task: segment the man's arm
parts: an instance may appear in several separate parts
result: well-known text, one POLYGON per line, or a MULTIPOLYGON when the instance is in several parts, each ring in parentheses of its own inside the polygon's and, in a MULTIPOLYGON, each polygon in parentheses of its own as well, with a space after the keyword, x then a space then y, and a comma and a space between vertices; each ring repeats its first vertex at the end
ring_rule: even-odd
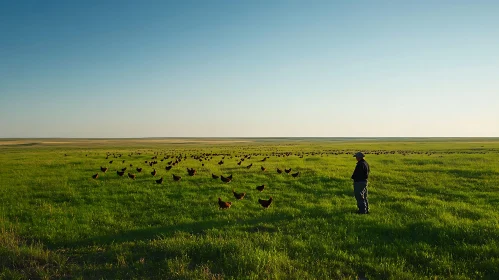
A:
POLYGON ((370 168, 368 163, 366 161, 363 165, 363 169, 364 173, 363 173, 366 179, 369 177, 370 172, 370 168))

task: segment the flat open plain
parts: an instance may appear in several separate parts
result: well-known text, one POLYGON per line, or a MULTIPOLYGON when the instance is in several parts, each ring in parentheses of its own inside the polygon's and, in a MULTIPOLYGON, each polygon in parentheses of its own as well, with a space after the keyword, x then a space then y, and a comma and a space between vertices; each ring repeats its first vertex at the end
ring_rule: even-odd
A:
POLYGON ((243 139, 221 138, 152 138, 148 139, 0 139, 0 278, 12 279, 351 279, 364 275, 370 279, 499 279, 499 138, 380 138, 376 139, 330 138, 249 138, 243 139), (356 163, 352 154, 363 150, 371 167, 369 194, 371 215, 357 215, 350 177, 356 163), (272 197, 274 201, 267 210, 259 205, 258 200, 272 197), (230 209, 218 209, 218 197, 233 204, 230 209), (233 176, 230 184, 214 179, 212 175, 233 176), (243 200, 236 200, 233 191, 247 193, 243 200), (196 169, 195 176, 189 176, 186 168, 196 169), (255 188, 261 185, 266 185, 262 193, 255 188), (183 177, 178 181, 173 180, 173 174, 183 177), (291 168, 289 174, 276 172, 291 168), (123 177, 116 173, 125 168, 123 177), (163 177, 162 184, 155 182, 163 177))

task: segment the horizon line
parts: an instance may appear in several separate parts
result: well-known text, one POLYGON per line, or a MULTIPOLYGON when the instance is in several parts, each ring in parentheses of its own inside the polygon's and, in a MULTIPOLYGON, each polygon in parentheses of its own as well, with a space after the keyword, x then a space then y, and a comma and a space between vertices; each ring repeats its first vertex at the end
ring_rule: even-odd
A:
POLYGON ((467 138, 465 139, 474 138, 499 139, 499 136, 358 136, 294 136, 258 136, 240 137, 228 136, 224 137, 190 136, 184 137, 178 136, 173 137, 0 137, 0 140, 18 140, 41 139, 39 140, 48 139, 63 139, 86 140, 104 140, 108 139, 117 140, 121 139, 125 140, 136 139, 203 139, 395 139, 399 138, 408 139, 460 139, 467 138))

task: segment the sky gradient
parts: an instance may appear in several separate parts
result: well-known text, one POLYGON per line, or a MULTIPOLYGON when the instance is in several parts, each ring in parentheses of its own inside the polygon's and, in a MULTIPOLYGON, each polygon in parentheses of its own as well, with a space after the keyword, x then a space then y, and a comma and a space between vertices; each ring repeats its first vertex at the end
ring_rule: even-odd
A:
POLYGON ((499 137, 499 1, 489 1, 177 1, 28 1, 0 0, 0 138, 37 137, 313 137, 499 137))

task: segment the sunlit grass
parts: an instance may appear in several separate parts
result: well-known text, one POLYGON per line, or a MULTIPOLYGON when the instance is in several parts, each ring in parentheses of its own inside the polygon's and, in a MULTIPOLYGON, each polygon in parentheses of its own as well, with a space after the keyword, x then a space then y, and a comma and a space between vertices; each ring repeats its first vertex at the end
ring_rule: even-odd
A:
POLYGON ((0 146, 1 181, 0 194, 0 278, 87 278, 229 279, 351 279, 364 274, 371 279, 424 279, 428 278, 473 279, 498 279, 499 272, 499 165, 496 161, 499 149, 499 141, 471 142, 374 142, 360 141, 340 142, 283 140, 217 144, 148 144, 122 141, 111 145, 91 144, 0 146), (366 158, 372 169, 369 191, 371 215, 357 215, 350 176, 355 164, 352 153, 358 150, 370 152, 366 158), (170 159, 161 160, 165 154, 188 157, 168 172, 164 168, 170 159), (234 175, 229 185, 210 178, 212 174, 234 175), (291 168, 302 173, 298 178, 276 172, 277 168, 291 168), (136 180, 117 176, 116 171, 124 167, 137 176, 136 180), (218 210, 217 197, 234 203, 229 210, 218 210), (158 152, 157 176, 151 176, 152 167, 146 164, 158 152), (266 210, 256 201, 274 197, 274 203, 266 210), (232 189, 247 193, 245 199, 238 201, 232 195, 232 189), (201 162, 190 155, 219 154, 201 162), (187 176, 186 167, 198 170, 194 177, 187 176), (181 182, 173 182, 172 174, 182 175, 181 182), (254 188, 265 183, 266 189, 261 193, 254 188), (253 156, 237 165, 241 157, 248 154, 253 156), (100 172, 100 166, 110 167, 107 173, 100 172), (123 156, 105 158, 107 152, 123 156), (154 182, 164 176, 163 185, 154 182), (135 167, 143 167, 142 173, 136 172, 135 167), (224 155, 225 164, 217 165, 224 155), (268 171, 262 172, 259 166, 265 166, 268 171), (90 177, 99 172, 98 180, 90 177))

